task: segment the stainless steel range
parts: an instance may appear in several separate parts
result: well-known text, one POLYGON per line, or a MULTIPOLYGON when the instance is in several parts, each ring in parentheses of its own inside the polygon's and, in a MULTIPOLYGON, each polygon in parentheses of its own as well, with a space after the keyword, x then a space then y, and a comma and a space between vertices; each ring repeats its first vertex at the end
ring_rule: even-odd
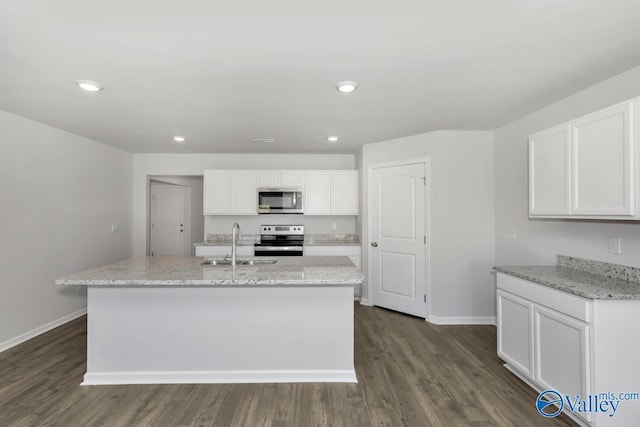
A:
POLYGON ((304 230, 304 225, 262 225, 260 228, 260 242, 254 244, 254 256, 303 256, 304 230))

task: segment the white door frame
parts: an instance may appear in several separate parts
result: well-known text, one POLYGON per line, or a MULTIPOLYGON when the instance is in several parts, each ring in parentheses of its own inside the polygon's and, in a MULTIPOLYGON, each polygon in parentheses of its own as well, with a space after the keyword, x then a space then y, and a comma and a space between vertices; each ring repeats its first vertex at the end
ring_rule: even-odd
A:
POLYGON ((167 183, 159 181, 151 180, 149 184, 148 202, 149 206, 147 224, 148 237, 147 242, 148 249, 147 256, 150 256, 152 248, 151 242, 152 236, 151 224, 153 216, 152 188, 181 188, 184 192, 183 205, 184 215, 184 250, 185 256, 191 256, 192 252, 191 241, 191 188, 183 185, 167 183))
MULTIPOLYGON (((425 168, 426 183, 425 188, 425 231, 426 235, 425 266, 426 270, 425 275, 425 290, 427 301, 425 309, 425 320, 426 322, 432 312, 431 301, 431 214, 431 161, 430 157, 423 157, 398 161, 372 164, 368 166, 367 178, 368 182, 367 194, 371 196, 373 189, 373 173, 375 169, 387 167, 402 166, 416 164, 423 164, 425 168)), ((371 220, 373 211, 372 198, 368 196, 367 211, 367 217, 368 221, 367 232, 368 241, 363 243, 367 248, 367 276, 372 278, 372 248, 370 244, 371 237, 373 234, 373 225, 371 220)), ((371 280, 367 280, 368 298, 369 305, 375 305, 371 284, 371 280)))

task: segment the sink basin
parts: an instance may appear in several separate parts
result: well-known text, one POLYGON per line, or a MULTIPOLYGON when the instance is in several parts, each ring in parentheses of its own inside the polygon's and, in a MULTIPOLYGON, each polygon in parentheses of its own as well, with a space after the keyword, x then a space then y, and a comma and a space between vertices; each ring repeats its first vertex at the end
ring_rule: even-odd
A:
MULTIPOLYGON (((252 258, 238 258, 236 261, 236 265, 254 265, 273 264, 277 262, 277 258, 267 257, 254 257, 252 258)), ((200 265, 206 266, 227 265, 231 265, 232 261, 230 258, 224 257, 219 258, 215 258, 205 259, 200 265)))

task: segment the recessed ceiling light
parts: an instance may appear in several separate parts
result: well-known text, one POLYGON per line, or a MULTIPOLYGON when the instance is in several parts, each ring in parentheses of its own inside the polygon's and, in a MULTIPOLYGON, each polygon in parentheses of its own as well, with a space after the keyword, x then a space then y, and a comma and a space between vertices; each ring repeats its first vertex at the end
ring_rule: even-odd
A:
POLYGON ((351 93, 355 91, 358 87, 358 86, 357 82, 353 81, 341 81, 343 82, 339 82, 336 86, 337 90, 342 93, 351 93))
POLYGON ((174 136, 173 139, 176 143, 182 143, 187 139, 183 136, 182 136, 176 135, 178 136, 174 136))
POLYGON ((337 137, 339 136, 330 136, 326 139, 330 142, 337 142, 339 138, 337 137))
POLYGON ((77 80, 76 79, 75 84, 82 89, 88 92, 98 92, 103 90, 103 86, 99 83, 87 80, 77 80))

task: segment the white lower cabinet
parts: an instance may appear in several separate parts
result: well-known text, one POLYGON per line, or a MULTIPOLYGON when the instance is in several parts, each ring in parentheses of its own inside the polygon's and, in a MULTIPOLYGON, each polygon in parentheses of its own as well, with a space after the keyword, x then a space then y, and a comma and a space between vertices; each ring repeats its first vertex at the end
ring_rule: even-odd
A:
MULTIPOLYGON (((195 256, 198 257, 221 257, 231 255, 231 245, 227 246, 220 246, 200 245, 196 245, 195 256)), ((254 252, 254 246, 250 245, 244 245, 240 246, 237 246, 237 255, 240 256, 247 256, 245 257, 253 256, 254 252)))
POLYGON ((534 344, 536 365, 534 371, 534 380, 544 388, 557 390, 563 394, 587 396, 591 391, 589 385, 589 349, 588 342, 589 328, 587 324, 555 311, 540 307, 534 306, 534 344))
POLYGON ((640 393, 640 364, 637 359, 640 352, 640 342, 637 338, 636 328, 640 321, 640 300, 597 300, 587 299, 502 273, 497 273, 497 355, 506 362, 505 366, 539 391, 554 390, 575 403, 578 398, 586 401, 586 408, 599 406, 604 410, 599 412, 577 411, 571 412, 570 406, 565 399, 564 412, 582 425, 602 427, 612 425, 637 426, 640 419, 640 394, 636 400, 618 400, 616 413, 611 416, 611 405, 599 403, 605 400, 615 400, 620 393, 640 393))
POLYGON ((497 294, 498 338, 498 356, 525 375, 531 377, 533 376, 533 307, 532 303, 509 293, 498 290, 497 294), (505 323, 504 319, 509 319, 505 323))

